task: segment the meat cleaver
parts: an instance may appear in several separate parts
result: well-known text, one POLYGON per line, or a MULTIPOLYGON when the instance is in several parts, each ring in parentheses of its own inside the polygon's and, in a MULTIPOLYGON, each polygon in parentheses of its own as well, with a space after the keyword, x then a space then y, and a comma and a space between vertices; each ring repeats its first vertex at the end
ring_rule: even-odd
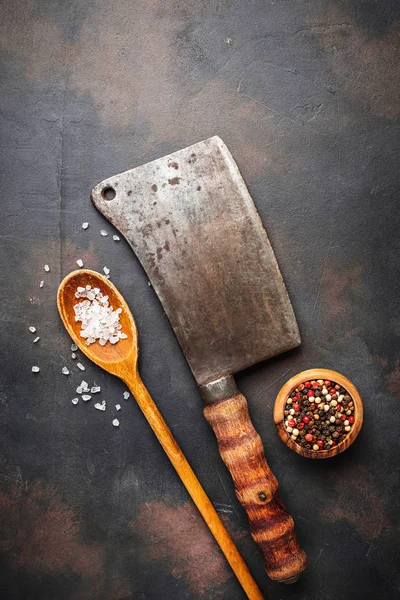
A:
POLYGON ((94 205, 124 236, 139 259, 165 310, 206 403, 204 413, 216 436, 221 456, 233 478, 237 497, 247 513, 252 535, 263 554, 266 570, 270 578, 287 583, 295 581, 306 565, 306 556, 296 539, 293 520, 280 499, 278 484, 265 459, 262 442, 251 422, 245 397, 237 390, 233 374, 254 364, 294 348, 300 344, 299 331, 288 295, 272 249, 255 206, 233 158, 221 138, 214 137, 109 178, 94 187, 91 196, 94 205))

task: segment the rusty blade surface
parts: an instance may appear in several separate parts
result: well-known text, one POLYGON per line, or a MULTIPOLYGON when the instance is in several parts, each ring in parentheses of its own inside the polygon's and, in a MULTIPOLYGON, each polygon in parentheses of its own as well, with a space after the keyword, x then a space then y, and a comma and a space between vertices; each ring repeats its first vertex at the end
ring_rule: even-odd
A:
POLYGON ((136 253, 160 299, 198 384, 202 385, 225 375, 234 373, 299 345, 300 336, 290 301, 266 232, 235 162, 221 138, 213 137, 202 142, 105 180, 92 190, 92 200, 96 207, 123 235, 136 253))

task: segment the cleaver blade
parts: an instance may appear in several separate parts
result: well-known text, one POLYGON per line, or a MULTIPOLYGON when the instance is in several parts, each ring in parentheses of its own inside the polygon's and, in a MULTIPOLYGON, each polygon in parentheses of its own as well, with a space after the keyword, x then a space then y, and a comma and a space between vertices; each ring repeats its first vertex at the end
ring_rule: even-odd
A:
POLYGON ((262 443, 250 420, 246 400, 236 387, 233 374, 254 364, 300 345, 300 335, 291 304, 274 254, 258 213, 233 157, 221 139, 215 136, 184 149, 106 179, 93 188, 91 195, 93 204, 124 236, 140 261, 165 310, 206 403, 204 413, 217 437, 220 453, 233 478, 237 495, 248 516, 252 535, 262 550, 267 572, 272 579, 289 583, 296 580, 306 565, 306 558, 295 537, 293 521, 281 501, 276 480, 265 459, 262 443))
POLYGON ((93 189, 92 200, 101 213, 124 235, 142 264, 154 289, 159 297, 197 382, 201 386, 298 346, 300 342, 299 331, 290 301, 274 254, 258 213, 236 164, 226 146, 218 136, 209 139, 106 180, 93 189), (116 196, 112 201, 106 199, 105 186, 116 190, 116 196))

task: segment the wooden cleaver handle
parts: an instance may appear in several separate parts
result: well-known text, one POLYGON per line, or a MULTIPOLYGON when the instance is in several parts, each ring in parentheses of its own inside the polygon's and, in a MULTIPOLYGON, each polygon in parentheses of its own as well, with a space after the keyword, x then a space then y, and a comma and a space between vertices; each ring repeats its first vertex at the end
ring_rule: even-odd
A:
POLYGON ((293 520, 284 506, 280 498, 277 481, 266 462, 262 442, 251 421, 245 397, 239 392, 229 398, 220 400, 205 406, 204 413, 217 438, 220 454, 230 472, 234 482, 236 494, 248 517, 252 536, 261 549, 264 559, 267 573, 271 579, 286 583, 293 583, 306 566, 306 556, 296 538, 293 520))

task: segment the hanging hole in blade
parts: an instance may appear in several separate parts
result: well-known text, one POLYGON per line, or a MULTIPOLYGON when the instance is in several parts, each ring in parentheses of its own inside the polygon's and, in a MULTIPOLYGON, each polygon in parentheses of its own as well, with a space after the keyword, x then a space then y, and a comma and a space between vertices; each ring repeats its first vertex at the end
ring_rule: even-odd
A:
POLYGON ((114 188, 110 186, 106 186, 102 191, 102 195, 105 200, 109 201, 113 200, 116 196, 116 192, 114 188))

